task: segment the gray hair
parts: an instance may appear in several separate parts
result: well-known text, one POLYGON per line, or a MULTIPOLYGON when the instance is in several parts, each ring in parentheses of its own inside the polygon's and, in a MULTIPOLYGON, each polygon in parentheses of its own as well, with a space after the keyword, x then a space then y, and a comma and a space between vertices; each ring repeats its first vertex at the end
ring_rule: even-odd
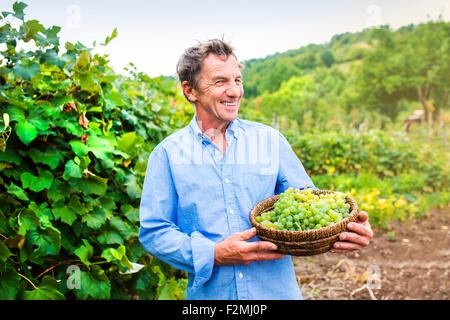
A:
MULTIPOLYGON (((236 56, 231 45, 220 39, 213 39, 202 43, 200 42, 195 46, 190 47, 184 51, 179 60, 176 68, 180 83, 187 81, 187 84, 192 88, 199 89, 199 81, 198 77, 201 71, 203 61, 209 54, 213 54, 224 57, 226 59, 230 56, 234 56, 238 60, 236 56)), ((189 100, 184 91, 182 92, 188 101, 189 100)), ((243 70, 243 65, 239 63, 239 67, 243 70)))

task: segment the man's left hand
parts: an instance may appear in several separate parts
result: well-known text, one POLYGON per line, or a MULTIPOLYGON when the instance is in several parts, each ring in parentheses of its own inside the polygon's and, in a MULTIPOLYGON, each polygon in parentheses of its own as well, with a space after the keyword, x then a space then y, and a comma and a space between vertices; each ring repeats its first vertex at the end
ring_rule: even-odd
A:
POLYGON ((338 238, 342 241, 337 241, 334 246, 330 251, 336 253, 343 253, 352 251, 357 250, 361 250, 369 244, 373 236, 373 232, 369 223, 368 214, 364 211, 360 211, 357 222, 348 223, 347 228, 351 232, 342 232, 338 238))

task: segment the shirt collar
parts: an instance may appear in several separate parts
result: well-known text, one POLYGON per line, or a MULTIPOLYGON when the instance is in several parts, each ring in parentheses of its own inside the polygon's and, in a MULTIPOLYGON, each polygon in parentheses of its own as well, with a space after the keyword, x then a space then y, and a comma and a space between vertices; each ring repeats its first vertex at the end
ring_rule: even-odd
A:
POLYGON ((231 121, 228 127, 227 126, 227 131, 231 133, 235 138, 238 138, 239 127, 238 123, 238 119, 234 119, 236 120, 231 121))
MULTIPOLYGON (((199 139, 202 143, 207 142, 211 143, 210 139, 207 135, 203 134, 196 120, 198 114, 194 114, 194 115, 189 125, 189 126, 194 134, 195 137, 199 139)), ((226 130, 226 136, 228 132, 229 133, 236 138, 238 138, 239 129, 238 120, 239 119, 235 119, 230 122, 226 130)))

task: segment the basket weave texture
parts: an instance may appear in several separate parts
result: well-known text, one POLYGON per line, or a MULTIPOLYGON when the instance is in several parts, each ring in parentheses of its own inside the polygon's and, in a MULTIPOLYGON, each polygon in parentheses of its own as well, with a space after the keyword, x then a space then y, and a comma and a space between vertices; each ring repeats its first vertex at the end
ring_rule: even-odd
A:
MULTIPOLYGON (((287 254, 298 256, 309 256, 324 253, 330 250, 338 239, 340 233, 347 230, 347 223, 358 221, 358 207, 356 201, 350 197, 346 195, 346 202, 350 204, 349 215, 344 219, 332 225, 318 229, 303 231, 295 231, 281 230, 265 227, 256 221, 255 217, 273 209, 273 206, 278 199, 280 195, 275 195, 258 203, 250 212, 250 221, 252 226, 256 228, 258 239, 265 241, 270 241, 278 246, 278 251, 287 254)), ((333 193, 336 191, 324 190, 312 190, 315 195, 329 193, 333 193)))

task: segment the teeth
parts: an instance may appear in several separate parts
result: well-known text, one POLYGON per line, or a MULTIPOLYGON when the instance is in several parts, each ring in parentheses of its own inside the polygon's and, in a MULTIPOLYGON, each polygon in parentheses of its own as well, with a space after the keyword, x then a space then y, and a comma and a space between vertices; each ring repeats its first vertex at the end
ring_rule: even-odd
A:
POLYGON ((234 106, 235 104, 235 102, 222 102, 222 104, 229 106, 234 106))

